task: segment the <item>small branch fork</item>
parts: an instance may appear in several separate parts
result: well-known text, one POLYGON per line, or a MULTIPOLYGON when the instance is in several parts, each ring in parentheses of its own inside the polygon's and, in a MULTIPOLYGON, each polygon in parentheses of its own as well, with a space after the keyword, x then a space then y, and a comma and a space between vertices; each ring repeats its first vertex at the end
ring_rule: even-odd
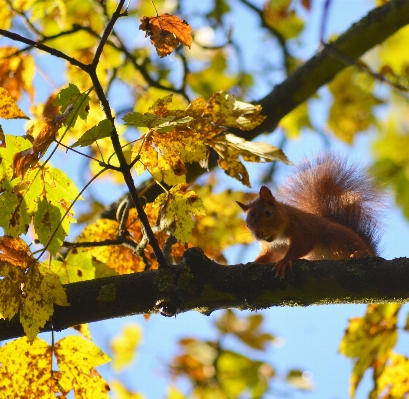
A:
MULTIPOLYGON (((124 5, 125 0, 120 0, 115 11, 108 23, 103 33, 91 64, 85 64, 75 59, 60 51, 41 43, 39 43, 14 33, 0 29, 0 34, 13 40, 21 42, 39 49, 57 57, 65 60, 71 64, 80 68, 90 76, 92 82, 97 96, 102 106, 107 119, 111 120, 113 125, 113 129, 111 133, 111 138, 112 144, 120 165, 119 169, 123 176, 126 184, 128 188, 130 197, 137 211, 144 230, 144 234, 149 242, 160 267, 167 267, 168 265, 164 256, 155 237, 138 195, 131 172, 131 167, 127 163, 122 150, 118 134, 115 125, 115 120, 112 114, 110 106, 96 72, 97 67, 104 47, 112 31, 115 24, 120 17, 124 15, 121 11, 124 5)), ((132 244, 125 242, 125 238, 119 237, 110 244, 129 244, 134 249, 136 244, 132 242, 132 244)), ((92 246, 96 246, 95 242, 92 246)))

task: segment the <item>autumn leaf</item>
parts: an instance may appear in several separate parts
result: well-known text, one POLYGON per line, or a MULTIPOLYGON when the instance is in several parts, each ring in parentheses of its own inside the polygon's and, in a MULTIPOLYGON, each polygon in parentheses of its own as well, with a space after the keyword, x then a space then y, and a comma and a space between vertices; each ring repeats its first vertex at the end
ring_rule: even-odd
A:
POLYGON ((189 24, 185 21, 176 16, 165 13, 155 17, 145 17, 141 18, 141 24, 138 29, 146 32, 145 37, 150 37, 152 43, 155 47, 159 56, 164 57, 172 53, 175 48, 180 44, 190 47, 192 43, 191 28, 189 24))
POLYGON ((0 281, 0 291, 2 300, 0 303, 0 317, 6 319, 10 319, 20 310, 20 321, 29 340, 33 341, 35 337, 48 320, 53 313, 55 303, 61 306, 69 306, 66 297, 65 291, 57 275, 44 266, 35 261, 28 246, 21 238, 2 237, 0 241, 0 249, 2 253, 0 261, 0 275, 4 277, 0 281), (20 259, 15 259, 18 254, 22 255, 20 259))
POLYGON ((48 343, 41 339, 37 338, 31 342, 25 336, 7 343, 0 348, 0 396, 6 398, 14 398, 35 399, 40 398, 55 399, 55 395, 59 390, 52 367, 52 350, 48 343))
POLYGON ((126 367, 130 365, 133 360, 135 356, 135 352, 137 348, 141 341, 142 335, 142 331, 139 325, 134 323, 132 324, 128 324, 124 326, 120 335, 115 337, 111 340, 110 345, 113 356, 113 360, 112 365, 113 369, 117 372, 122 371, 126 367))
MULTIPOLYGON (((33 81, 35 73, 35 63, 33 57, 29 54, 24 54, 16 47, 10 47, 6 46, 1 48, 0 49, 0 87, 8 91, 9 95, 16 100, 19 100, 23 91, 24 91, 29 95, 30 101, 33 101, 34 93, 33 81), (18 54, 12 55, 18 52, 18 54)), ((9 7, 5 4, 0 4, 1 9, 0 14, 5 11, 9 7)), ((0 17, 0 24, 3 23, 1 16, 0 17)))
POLYGON ((377 381, 377 387, 379 392, 382 392, 384 398, 404 398, 408 396, 409 392, 408 378, 409 372, 409 360, 406 356, 394 353, 392 353, 389 358, 384 370, 377 381))
POLYGON ((167 133, 175 130, 175 127, 182 126, 194 119, 188 116, 177 119, 177 117, 172 115, 165 117, 161 117, 157 115, 149 113, 142 114, 138 112, 132 112, 127 114, 124 118, 125 124, 137 127, 146 127, 159 133, 167 133))
POLYGON ((366 370, 370 367, 382 369, 393 347, 395 346, 398 334, 397 329, 397 316, 401 305, 397 304, 386 304, 382 305, 369 305, 365 317, 350 319, 348 327, 340 344, 339 351, 346 356, 354 359, 354 365, 350 381, 350 397, 354 397, 356 389, 360 382, 366 370))
POLYGON ((58 365, 61 374, 57 384, 63 388, 64 392, 68 392, 74 388, 75 395, 84 399, 109 399, 108 393, 109 389, 108 385, 94 368, 104 364, 112 360, 105 353, 92 342, 80 336, 68 336, 58 341, 54 346, 54 350, 58 365))
POLYGON ((215 125, 226 126, 226 127, 237 128, 243 130, 250 130, 261 124, 267 116, 264 115, 260 115, 262 109, 260 105, 254 105, 236 100, 234 96, 223 92, 219 92, 212 95, 206 108, 206 114, 210 114, 215 125))
POLYGON ((38 263, 35 263, 26 274, 24 284, 24 288, 25 294, 23 300, 24 306, 21 307, 20 314, 20 320, 28 339, 32 341, 52 315, 54 311, 54 303, 63 306, 69 306, 65 290, 62 285, 57 275, 50 271, 48 267, 38 263))
POLYGON ((80 324, 70 327, 72 328, 78 332, 82 334, 82 335, 90 340, 92 340, 91 334, 90 332, 88 323, 84 324, 80 324))
POLYGON ((60 279, 63 284, 67 284, 82 281, 90 280, 95 278, 95 274, 96 266, 92 256, 90 252, 77 251, 74 254, 72 251, 61 261, 53 260, 51 263, 51 270, 58 275, 60 279))
POLYGON ((374 107, 383 103, 383 101, 374 95, 373 91, 375 87, 373 78, 362 72, 357 72, 353 67, 349 67, 338 74, 328 86, 334 97, 329 113, 328 124, 329 129, 334 132, 336 136, 350 144, 352 144, 355 134, 361 131, 367 130, 370 126, 376 124, 376 119, 372 111, 374 107))
POLYGON ((7 90, 1 87, 0 88, 0 117, 7 119, 31 119, 25 115, 17 105, 15 101, 9 94, 7 90))
POLYGON ((188 191, 189 185, 187 184, 178 184, 166 193, 162 194, 155 199, 154 206, 160 208, 160 212, 161 216, 160 221, 160 226, 163 230, 169 228, 173 225, 172 231, 177 240, 183 244, 188 242, 194 225, 192 218, 193 215, 203 215, 204 211, 203 202, 194 191, 188 191))

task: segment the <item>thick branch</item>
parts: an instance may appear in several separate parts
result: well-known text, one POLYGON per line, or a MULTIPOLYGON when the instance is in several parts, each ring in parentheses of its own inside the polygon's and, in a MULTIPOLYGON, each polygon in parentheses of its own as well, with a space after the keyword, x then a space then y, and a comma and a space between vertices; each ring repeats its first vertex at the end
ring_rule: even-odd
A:
MULTIPOLYGON (((409 260, 404 258, 387 261, 381 258, 372 258, 363 260, 331 261, 296 261, 293 273, 289 273, 282 281, 277 278, 271 265, 263 265, 252 263, 229 266, 222 266, 208 259, 198 247, 187 250, 181 264, 158 271, 149 271, 94 280, 66 285, 67 297, 72 306, 66 307, 55 306, 53 318, 42 331, 61 330, 77 324, 144 313, 159 313, 170 316, 191 310, 199 311, 207 315, 218 309, 231 308, 258 310, 274 306, 306 306, 314 304, 396 302, 409 302, 409 260)), ((0 321, 0 340, 12 338, 25 335, 16 315, 12 321, 0 321)))
POLYGON ((274 131, 280 119, 300 104, 310 98, 316 91, 334 78, 336 74, 346 67, 345 58, 354 60, 358 60, 364 53, 381 43, 401 28, 409 23, 409 0, 393 0, 375 9, 354 25, 330 45, 339 53, 344 54, 346 58, 338 57, 331 51, 327 51, 325 47, 302 66, 292 73, 287 79, 277 86, 265 97, 255 103, 262 105, 263 113, 268 116, 262 124, 250 132, 234 132, 249 140, 262 133, 274 131))

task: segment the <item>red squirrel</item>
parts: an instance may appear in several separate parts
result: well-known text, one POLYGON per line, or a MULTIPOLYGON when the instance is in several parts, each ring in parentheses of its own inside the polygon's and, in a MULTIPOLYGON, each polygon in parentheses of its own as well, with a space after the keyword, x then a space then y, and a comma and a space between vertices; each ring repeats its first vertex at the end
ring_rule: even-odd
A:
POLYGON ((319 156, 313 161, 307 160, 296 167, 296 173, 280 186, 283 202, 277 201, 268 187, 262 186, 256 199, 249 204, 237 203, 246 213, 246 224, 256 239, 261 241, 261 251, 254 261, 260 263, 275 263, 276 275, 283 279, 288 266, 292 272, 292 262, 299 258, 312 260, 327 259, 336 260, 377 255, 379 238, 379 211, 382 200, 380 192, 375 189, 371 177, 364 174, 360 168, 349 164, 345 158, 329 153, 319 156))

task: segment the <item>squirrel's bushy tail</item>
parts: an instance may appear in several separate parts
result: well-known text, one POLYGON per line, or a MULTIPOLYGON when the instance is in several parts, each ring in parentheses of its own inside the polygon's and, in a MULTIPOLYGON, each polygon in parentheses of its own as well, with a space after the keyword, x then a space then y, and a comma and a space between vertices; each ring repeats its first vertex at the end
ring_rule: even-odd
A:
POLYGON ((283 199, 288 204, 307 212, 319 215, 327 219, 345 226, 356 232, 370 247, 377 255, 380 238, 379 229, 380 212, 383 202, 383 194, 375 188, 372 178, 364 173, 362 168, 349 162, 345 157, 331 153, 326 153, 318 156, 313 160, 307 160, 297 165, 295 174, 290 177, 280 188, 283 199))

